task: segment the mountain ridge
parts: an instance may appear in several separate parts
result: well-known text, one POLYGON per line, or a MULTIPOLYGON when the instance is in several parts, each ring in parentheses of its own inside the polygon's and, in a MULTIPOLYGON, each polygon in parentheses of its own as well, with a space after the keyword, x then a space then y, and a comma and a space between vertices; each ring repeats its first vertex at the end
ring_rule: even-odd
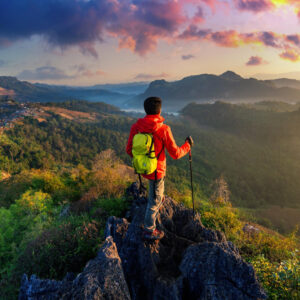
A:
POLYGON ((289 80, 279 86, 276 82, 259 80, 254 78, 244 78, 237 74, 231 71, 226 71, 220 75, 208 74, 192 75, 173 82, 169 82, 165 80, 160 80, 152 81, 145 92, 129 100, 127 106, 141 107, 144 99, 150 96, 159 96, 164 100, 163 104, 165 108, 180 109, 190 102, 208 102, 218 100, 241 101, 278 100, 282 100, 296 102, 300 101, 300 90, 290 86, 293 85, 289 80))
POLYGON ((127 99, 129 96, 121 93, 109 91, 102 88, 93 88, 95 89, 74 87, 62 86, 39 84, 33 84, 29 82, 25 81, 21 81, 16 78, 18 77, 8 76, 0 76, 0 88, 14 92, 13 98, 21 102, 58 102, 75 99, 78 100, 100 101, 110 102, 112 104, 120 104, 127 99))

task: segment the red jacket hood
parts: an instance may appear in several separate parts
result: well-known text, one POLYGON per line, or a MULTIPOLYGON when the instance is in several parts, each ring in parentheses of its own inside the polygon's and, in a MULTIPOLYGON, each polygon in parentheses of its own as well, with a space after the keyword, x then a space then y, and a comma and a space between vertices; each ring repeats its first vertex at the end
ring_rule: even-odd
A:
POLYGON ((159 114, 155 114, 157 115, 147 115, 143 118, 138 119, 137 123, 137 129, 141 132, 154 132, 158 130, 163 124, 164 118, 159 114))

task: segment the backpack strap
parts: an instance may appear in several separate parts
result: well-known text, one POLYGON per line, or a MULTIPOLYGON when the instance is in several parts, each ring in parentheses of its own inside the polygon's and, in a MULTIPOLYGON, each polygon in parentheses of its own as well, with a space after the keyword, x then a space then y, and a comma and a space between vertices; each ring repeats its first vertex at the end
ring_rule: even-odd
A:
POLYGON ((150 147, 148 154, 147 154, 150 159, 154 159, 155 158, 155 154, 154 154, 154 157, 151 157, 151 153, 154 153, 152 152, 156 153, 155 152, 155 148, 154 150, 151 150, 153 146, 154 142, 154 138, 152 133, 152 139, 150 147))

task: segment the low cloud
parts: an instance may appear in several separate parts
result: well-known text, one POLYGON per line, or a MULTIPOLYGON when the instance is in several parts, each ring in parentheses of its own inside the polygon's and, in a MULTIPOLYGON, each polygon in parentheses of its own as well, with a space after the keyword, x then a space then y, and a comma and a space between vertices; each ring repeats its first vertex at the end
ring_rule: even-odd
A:
POLYGON ((143 80, 151 80, 161 78, 166 78, 170 76, 170 75, 164 72, 160 73, 162 74, 151 74, 143 73, 137 74, 134 78, 134 79, 143 80))
POLYGON ((268 63, 261 58, 262 57, 257 56, 251 56, 246 64, 248 66, 256 66, 265 64, 268 63))
POLYGON ((37 68, 33 70, 24 70, 17 75, 18 78, 25 80, 58 80, 75 78, 75 76, 69 75, 68 75, 62 70, 58 68, 50 66, 43 66, 37 68))
MULTIPOLYGON (((107 73, 103 71, 100 69, 95 71, 87 70, 86 70, 80 73, 81 76, 92 78, 91 77, 101 76, 105 76, 107 73)), ((80 77, 79 75, 78 77, 80 77)))
POLYGON ((182 60, 189 60, 195 58, 195 56, 191 54, 186 54, 188 55, 183 55, 181 56, 182 60))

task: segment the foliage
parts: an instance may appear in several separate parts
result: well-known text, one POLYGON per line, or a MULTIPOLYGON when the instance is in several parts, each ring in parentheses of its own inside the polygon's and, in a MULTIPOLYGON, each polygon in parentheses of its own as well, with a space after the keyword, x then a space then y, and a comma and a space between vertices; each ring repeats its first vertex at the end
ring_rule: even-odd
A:
POLYGON ((220 205, 214 205, 210 202, 203 202, 200 206, 200 210, 201 218, 203 225, 210 228, 224 232, 228 239, 232 239, 242 227, 242 224, 239 219, 238 215, 237 210, 231 207, 230 203, 223 203, 220 205))
MULTIPOLYGON (((41 123, 31 118, 25 118, 23 123, 2 134, 0 140, 0 160, 1 170, 13 176, 0 182, 0 289, 6 299, 15 299, 22 272, 34 273, 39 276, 61 279, 67 271, 79 272, 87 260, 94 256, 102 240, 105 223, 109 215, 123 216, 129 204, 124 196, 124 192, 130 182, 135 178, 130 168, 124 165, 121 159, 129 165, 130 159, 124 151, 130 126, 135 120, 120 115, 116 116, 106 114, 95 123, 76 123, 53 114, 41 123)), ((296 207, 300 190, 298 182, 300 154, 297 133, 299 112, 276 113, 265 109, 257 112, 246 107, 237 108, 226 104, 211 106, 193 107, 183 118, 183 122, 170 123, 178 145, 189 133, 194 137, 193 158, 193 168, 196 209, 201 213, 203 225, 222 231, 239 249, 242 256, 253 264, 260 279, 272 299, 292 299, 296 282, 299 278, 299 257, 295 251, 298 241, 295 234, 285 237, 260 227, 259 234, 244 233, 242 227, 249 217, 230 205, 227 183, 233 205, 247 206, 256 209, 270 203, 279 205, 278 215, 282 212, 281 205, 296 207), (215 186, 216 181, 218 191, 213 198, 215 186), (285 131, 278 127, 282 122, 285 131), (291 132, 283 138, 284 132, 291 132)), ((166 193, 188 207, 192 207, 189 167, 187 158, 175 161, 167 157, 168 171, 166 182, 166 193)), ((96 111, 102 107, 95 105, 90 107, 85 103, 70 101, 66 108, 96 111)))
POLYGON ((55 171, 49 170, 38 170, 32 169, 13 176, 2 189, 6 192, 1 201, 4 201, 19 196, 9 207, 0 207, 0 288, 6 299, 14 299, 23 273, 58 279, 63 278, 67 271, 77 272, 81 271, 87 261, 96 255, 97 250, 102 242, 105 223, 109 215, 123 216, 128 206, 124 194, 131 177, 130 171, 115 154, 112 150, 108 150, 96 156, 93 163, 93 170, 88 170, 82 164, 75 167, 65 167, 55 171), (92 188, 97 192, 91 202, 92 207, 91 211, 75 210, 71 208, 86 199, 86 195, 91 195, 92 188))
POLYGON ((82 100, 67 100, 69 101, 59 102, 53 102, 45 103, 46 107, 47 106, 61 107, 66 109, 84 112, 95 112, 100 113, 98 112, 105 113, 121 113, 120 109, 115 106, 107 104, 108 103, 98 102, 90 102, 82 100))
POLYGON ((0 279, 0 289, 4 291, 7 287, 9 291, 16 288, 11 286, 17 283, 16 282, 7 284, 7 279, 10 283, 12 281, 11 275, 15 261, 18 255, 24 248, 24 241, 31 239, 38 235, 46 227, 52 222, 52 214, 55 212, 52 207, 52 200, 50 195, 39 191, 28 190, 7 209, 5 208, 0 208, 0 279))
POLYGON ((297 249, 299 242, 296 235, 297 229, 287 237, 281 236, 275 232, 271 232, 261 227, 257 233, 244 232, 242 228, 244 224, 240 217, 239 210, 231 208, 231 205, 225 203, 217 204, 213 202, 202 201, 198 208, 201 213, 201 219, 204 225, 210 228, 220 230, 226 235, 227 239, 233 242, 238 248, 241 254, 246 260, 252 264, 261 283, 267 292, 270 299, 298 299, 300 295, 299 293, 300 273, 300 257, 297 249))
POLYGON ((96 220, 91 220, 89 215, 71 216, 64 220, 54 222, 49 229, 43 231, 39 236, 28 243, 25 248, 18 257, 14 271, 15 275, 24 273, 31 274, 36 274, 43 278, 47 277, 61 279, 68 272, 80 272, 88 260, 95 256, 103 238, 103 223, 96 220))
POLYGON ((272 263, 263 255, 259 255, 249 260, 249 262, 254 266, 257 275, 261 283, 262 283, 268 294, 269 299, 300 299, 300 292, 299 288, 300 282, 300 264, 298 250, 297 251, 292 253, 292 258, 282 261, 278 263, 272 263))

